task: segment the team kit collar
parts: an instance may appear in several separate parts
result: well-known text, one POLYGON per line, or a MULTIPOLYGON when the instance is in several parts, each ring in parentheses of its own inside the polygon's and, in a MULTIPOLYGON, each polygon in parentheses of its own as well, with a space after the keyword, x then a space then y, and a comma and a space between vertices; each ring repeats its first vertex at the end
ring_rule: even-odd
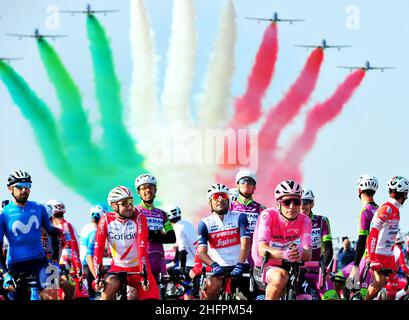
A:
POLYGON ((140 205, 144 208, 148 210, 152 210, 151 211, 155 208, 153 204, 151 205, 153 206, 148 206, 143 202, 145 201, 141 200, 140 205))
POLYGON ((255 201, 252 198, 252 196, 249 200, 245 201, 241 198, 245 198, 241 195, 239 195, 238 199, 239 203, 240 203, 246 206, 249 205, 255 201))
POLYGON ((389 198, 388 201, 390 203, 399 209, 402 207, 402 203, 401 205, 397 200, 393 198, 389 198))

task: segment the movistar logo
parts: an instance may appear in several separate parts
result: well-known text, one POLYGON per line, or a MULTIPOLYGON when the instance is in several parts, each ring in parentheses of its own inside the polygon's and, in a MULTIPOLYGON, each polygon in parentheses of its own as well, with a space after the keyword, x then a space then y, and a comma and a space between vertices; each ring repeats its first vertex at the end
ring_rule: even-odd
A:
POLYGON ((19 220, 15 221, 12 225, 12 231, 16 237, 18 235, 17 231, 18 229, 21 233, 26 234, 30 232, 33 224, 36 224, 35 229, 38 229, 40 225, 38 219, 34 214, 33 217, 32 215, 26 225, 19 220))

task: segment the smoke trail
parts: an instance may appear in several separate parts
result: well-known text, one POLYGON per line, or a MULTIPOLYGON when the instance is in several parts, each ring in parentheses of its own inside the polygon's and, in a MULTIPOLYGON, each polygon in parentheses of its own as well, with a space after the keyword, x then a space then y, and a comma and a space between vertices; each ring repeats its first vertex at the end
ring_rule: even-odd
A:
POLYGON ((96 95, 101 111, 102 125, 104 132, 104 137, 106 156, 123 165, 131 165, 138 166, 142 163, 142 158, 136 151, 134 142, 124 127, 123 118, 123 106, 120 95, 120 86, 114 70, 114 66, 110 46, 105 31, 94 16, 88 14, 87 19, 87 30, 90 50, 91 52, 95 75, 96 95))
MULTIPOLYGON (((132 72, 132 77, 130 89, 130 121, 129 126, 133 133, 133 136, 139 138, 137 142, 138 147, 146 156, 152 146, 152 136, 156 131, 155 129, 159 128, 160 119, 157 98, 156 86, 155 51, 152 37, 153 33, 151 30, 146 10, 142 0, 132 0, 130 6, 130 31, 129 35, 131 47, 131 55, 133 67, 132 72)), ((162 141, 158 138, 157 141, 162 141)))
POLYGON ((168 63, 165 78, 164 89, 162 95, 162 105, 165 119, 169 120, 170 128, 177 128, 184 127, 190 123, 191 119, 189 109, 191 92, 194 73, 196 50, 196 41, 195 12, 192 0, 173 0, 173 6, 171 36, 169 41, 168 58, 168 63))
POLYGON ((259 48, 251 73, 249 77, 246 91, 244 95, 236 99, 235 104, 235 113, 232 121, 230 127, 235 126, 245 126, 258 120, 261 115, 261 102, 269 86, 274 73, 278 50, 277 23, 271 23, 265 31, 262 42, 259 48))
POLYGON ((91 169, 98 167, 99 158, 96 146, 91 141, 91 129, 88 123, 86 114, 83 109, 81 96, 79 90, 55 51, 44 39, 37 41, 41 57, 49 78, 55 89, 62 108, 60 123, 60 128, 62 132, 61 137, 64 142, 67 158, 72 160, 81 167, 85 166, 91 169))
POLYGON ((349 75, 332 96, 324 102, 316 105, 309 111, 307 115, 305 127, 299 138, 295 140, 295 142, 287 151, 282 163, 282 166, 293 166, 302 162, 306 155, 311 149, 316 140, 318 132, 324 125, 331 122, 335 117, 339 115, 343 107, 347 102, 360 84, 365 75, 365 71, 361 70, 358 70, 349 75))
MULTIPOLYGON (((365 71, 361 70, 357 70, 346 78, 344 82, 340 85, 332 96, 324 102, 316 105, 308 112, 304 129, 300 135, 295 139, 293 144, 288 148, 283 158, 269 175, 267 185, 274 186, 281 181, 287 179, 294 179, 302 183, 303 176, 301 168, 301 164, 314 145, 319 131, 324 125, 331 122, 334 118, 340 114, 344 105, 348 102, 352 95, 360 84, 365 75, 365 71)), ((265 196, 263 200, 267 200, 265 196)))
POLYGON ((298 113, 303 104, 305 104, 313 91, 317 82, 320 69, 323 59, 323 50, 320 48, 316 48, 310 55, 300 75, 291 87, 283 99, 279 102, 275 108, 271 109, 267 115, 266 119, 260 131, 260 152, 267 152, 267 150, 273 150, 276 148, 278 136, 282 130, 298 113))
POLYGON ((216 40, 214 46, 214 53, 208 69, 203 91, 203 95, 199 104, 198 115, 198 123, 200 128, 217 128, 224 127, 227 118, 229 114, 228 111, 231 83, 234 70, 234 54, 236 38, 235 11, 232 3, 228 0, 222 11, 219 20, 219 26, 216 40))
POLYGON ((11 67, 0 60, 0 76, 7 88, 14 102, 19 108, 23 115, 31 124, 39 146, 42 151, 44 159, 50 170, 68 185, 72 185, 72 181, 70 175, 71 171, 66 158, 60 138, 60 134, 54 118, 46 104, 40 99, 35 94, 21 76, 14 71, 11 67))

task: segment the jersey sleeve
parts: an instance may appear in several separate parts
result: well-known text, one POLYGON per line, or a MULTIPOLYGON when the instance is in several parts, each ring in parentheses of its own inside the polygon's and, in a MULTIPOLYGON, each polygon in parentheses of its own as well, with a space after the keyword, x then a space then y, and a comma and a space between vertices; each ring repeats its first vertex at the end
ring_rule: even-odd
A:
POLYGON ((238 220, 238 224, 240 231, 240 238, 250 238, 250 234, 248 226, 249 226, 247 215, 248 214, 242 213, 241 213, 238 220))
POLYGON ((70 241, 72 256, 73 264, 76 269, 77 272, 82 269, 82 267, 79 254, 79 249, 78 242, 75 230, 71 223, 68 223, 68 229, 71 236, 71 241, 70 241))
POLYGON ((89 234, 86 245, 87 249, 86 256, 93 256, 94 249, 95 245, 96 235, 96 229, 95 231, 91 231, 89 234))
POLYGON ((372 224, 367 241, 367 250, 371 261, 374 260, 379 233, 382 228, 388 219, 389 214, 393 211, 392 210, 389 206, 385 205, 382 205, 377 211, 374 217, 373 218, 372 224))
POLYGON ((268 210, 263 210, 259 217, 259 219, 258 224, 259 222, 258 228, 257 239, 253 239, 259 242, 263 241, 268 242, 271 240, 271 233, 272 219, 271 214, 268 210))
POLYGON ((138 249, 139 267, 142 268, 142 265, 145 264, 147 269, 148 274, 149 273, 151 272, 151 268, 148 257, 148 242, 149 230, 148 228, 146 216, 142 214, 139 214, 136 220, 138 228, 137 247, 138 249))
POLYGON ((51 223, 47 213, 46 209, 43 205, 39 205, 40 209, 41 219, 41 224, 44 229, 49 233, 53 232, 54 228, 51 223))
POLYGON ((329 219, 326 217, 322 217, 322 241, 324 242, 328 241, 332 241, 331 229, 330 226, 329 219))
POLYGON ((107 220, 106 215, 103 215, 100 220, 98 224, 95 243, 94 250, 93 264, 94 268, 95 274, 99 274, 99 267, 102 263, 103 258, 104 254, 105 245, 107 237, 107 225, 108 221, 107 220))
POLYGON ((201 246, 205 246, 207 247, 209 235, 208 233, 208 229, 206 225, 203 221, 201 221, 198 226, 198 247, 201 246))
POLYGON ((301 236, 300 240, 301 242, 301 246, 304 248, 311 248, 312 246, 312 235, 311 237, 312 229, 312 225, 311 220, 309 217, 305 216, 302 228, 301 236))
POLYGON ((3 243, 4 239, 5 232, 4 231, 5 222, 4 219, 4 213, 2 209, 0 212, 0 242, 3 243))
POLYGON ((372 209, 366 207, 366 208, 361 211, 359 221, 359 231, 358 235, 363 235, 368 236, 370 228, 371 219, 369 219, 369 214, 373 214, 367 211, 372 209))

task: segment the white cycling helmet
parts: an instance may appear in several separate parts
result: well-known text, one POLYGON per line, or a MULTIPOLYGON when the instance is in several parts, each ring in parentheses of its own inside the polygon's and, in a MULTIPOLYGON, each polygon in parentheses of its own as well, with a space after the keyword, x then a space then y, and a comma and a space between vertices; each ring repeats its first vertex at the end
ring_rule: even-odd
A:
POLYGON ((53 200, 49 200, 46 204, 52 207, 53 214, 60 213, 65 213, 66 211, 66 209, 64 204, 62 201, 55 199, 51 199, 53 200))
POLYGON ((26 172, 22 170, 13 170, 9 175, 8 180, 7 187, 9 187, 17 183, 21 182, 25 182, 32 183, 31 176, 26 172))
POLYGON ((301 198, 303 191, 300 184, 299 185, 296 181, 290 180, 286 180, 281 182, 276 186, 275 191, 275 199, 278 200, 284 196, 290 195, 294 195, 299 197, 301 198))
POLYGON ((133 198, 133 194, 131 190, 128 188, 124 186, 118 186, 111 190, 108 195, 107 202, 110 206, 113 203, 115 203, 124 199, 131 198, 133 198))
POLYGON ((304 200, 309 200, 314 201, 315 198, 313 193, 311 189, 304 189, 302 195, 301 199, 304 200))
POLYGON ((216 183, 218 184, 214 184, 208 189, 207 194, 207 198, 209 199, 211 198, 213 194, 218 193, 227 193, 225 194, 229 195, 229 188, 223 184, 216 183))
POLYGON ((362 191, 367 190, 372 190, 376 192, 378 188, 379 184, 377 178, 374 176, 366 174, 362 174, 358 179, 356 183, 357 187, 362 191))
POLYGON ((175 219, 176 218, 181 217, 181 212, 180 207, 174 204, 170 204, 172 205, 168 205, 164 210, 166 213, 169 220, 175 219))
POLYGON ((249 169, 240 169, 236 175, 236 180, 235 178, 236 184, 237 184, 240 179, 244 177, 248 177, 252 178, 256 183, 257 181, 257 179, 256 172, 249 169))
POLYGON ((405 178, 401 176, 396 176, 392 178, 391 178, 388 183, 387 185, 388 189, 398 192, 408 192, 409 190, 409 181, 405 178))
POLYGON ((229 189, 229 193, 230 203, 231 203, 238 200, 239 194, 238 188, 231 188, 229 189))
POLYGON ((101 217, 103 215, 107 213, 107 209, 106 211, 101 205, 96 205, 92 207, 91 207, 89 211, 89 215, 91 219, 99 220, 101 217))
POLYGON ((135 180, 135 188, 137 189, 143 184, 152 184, 156 186, 157 184, 157 182, 154 176, 146 173, 147 174, 142 174, 138 176, 135 180))

